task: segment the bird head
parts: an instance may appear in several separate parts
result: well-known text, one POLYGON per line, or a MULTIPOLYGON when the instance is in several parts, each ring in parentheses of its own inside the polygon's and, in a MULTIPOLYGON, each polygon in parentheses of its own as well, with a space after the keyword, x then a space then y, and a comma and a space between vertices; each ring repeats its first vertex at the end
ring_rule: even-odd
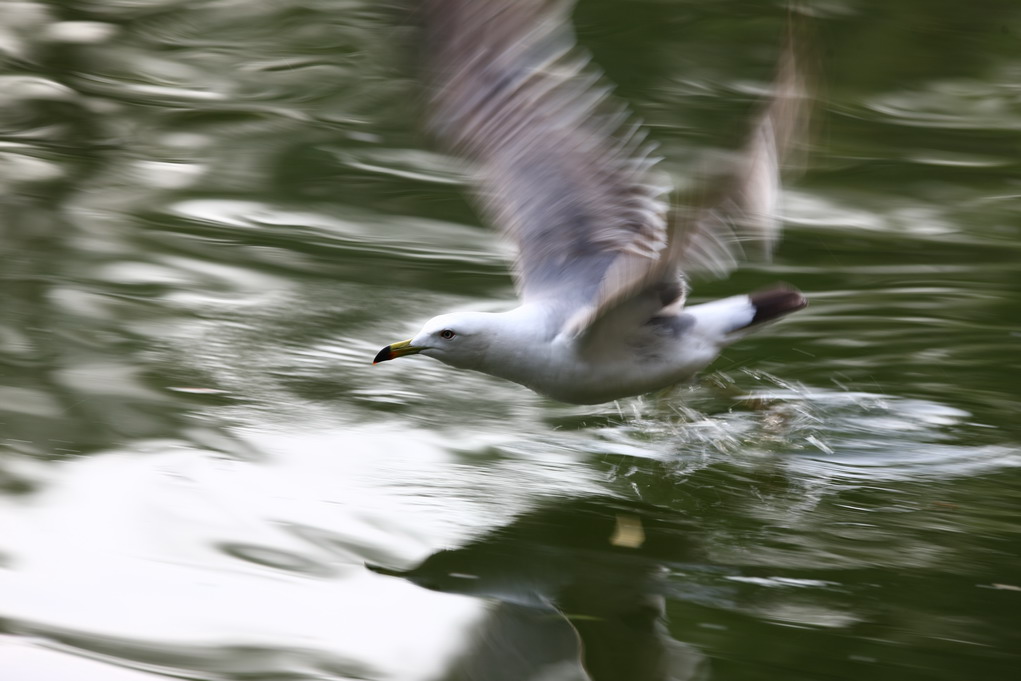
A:
POLYGON ((373 364, 409 355, 424 354, 459 368, 476 369, 483 365, 493 336, 493 314, 477 312, 456 312, 438 316, 428 321, 413 338, 386 346, 379 351, 373 360, 373 364))

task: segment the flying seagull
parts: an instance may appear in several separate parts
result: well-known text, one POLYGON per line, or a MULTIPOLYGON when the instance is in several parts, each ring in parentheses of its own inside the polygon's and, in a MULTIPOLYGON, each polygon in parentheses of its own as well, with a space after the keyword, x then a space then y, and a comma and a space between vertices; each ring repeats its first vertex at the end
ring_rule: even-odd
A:
POLYGON ((664 183, 653 174, 652 148, 622 106, 615 107, 602 78, 575 43, 569 24, 570 3, 556 0, 423 0, 424 67, 429 86, 430 132, 474 169, 481 213, 512 239, 519 251, 514 275, 522 304, 506 313, 456 312, 431 318, 413 338, 386 346, 375 356, 374 363, 415 354, 513 381, 560 402, 591 404, 654 391, 688 379, 715 359, 722 348, 756 328, 808 305, 799 291, 783 287, 686 307, 686 276, 698 272, 721 276, 733 269, 749 243, 768 248, 778 234, 777 208, 781 162, 805 120, 803 81, 791 47, 784 49, 772 97, 764 106, 732 171, 700 206, 684 213, 667 209, 664 183))

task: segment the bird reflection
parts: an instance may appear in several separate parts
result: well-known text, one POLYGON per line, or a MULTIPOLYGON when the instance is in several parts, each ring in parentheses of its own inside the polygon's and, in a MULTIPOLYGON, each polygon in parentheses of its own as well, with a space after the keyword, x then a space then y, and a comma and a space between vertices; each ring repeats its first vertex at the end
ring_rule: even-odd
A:
POLYGON ((671 638, 666 626, 664 590, 667 566, 692 562, 698 552, 694 537, 694 525, 675 512, 655 506, 605 497, 593 497, 547 506, 521 516, 462 548, 436 552, 415 568, 403 571, 368 565, 377 573, 406 579, 427 589, 491 599, 494 604, 466 649, 443 678, 461 681, 522 681, 530 679, 590 679, 594 681, 644 681, 691 680, 705 677, 704 657, 694 648, 671 638))

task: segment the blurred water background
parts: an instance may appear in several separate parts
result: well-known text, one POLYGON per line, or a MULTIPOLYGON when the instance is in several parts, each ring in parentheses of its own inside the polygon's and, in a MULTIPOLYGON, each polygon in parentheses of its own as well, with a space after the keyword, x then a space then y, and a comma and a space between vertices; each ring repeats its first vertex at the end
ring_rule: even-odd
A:
MULTIPOLYGON (((514 385, 419 358, 369 366, 380 345, 406 337, 436 311, 511 304, 508 251, 466 202, 464 175, 422 135, 412 26, 405 10, 372 0, 7 0, 0 10, 0 679, 29 680, 583 679, 659 680, 1014 679, 1021 667, 1021 420, 1021 5, 1015 1, 823 0, 808 2, 819 64, 818 116, 806 173, 785 193, 785 237, 772 264, 752 264, 727 281, 698 284, 696 299, 728 296, 786 280, 807 292, 812 307, 732 348, 693 386, 592 408, 555 404, 514 385)), ((696 169, 741 144, 750 114, 772 78, 787 12, 779 1, 582 0, 574 13, 578 36, 660 144, 664 169, 683 187, 696 169)))

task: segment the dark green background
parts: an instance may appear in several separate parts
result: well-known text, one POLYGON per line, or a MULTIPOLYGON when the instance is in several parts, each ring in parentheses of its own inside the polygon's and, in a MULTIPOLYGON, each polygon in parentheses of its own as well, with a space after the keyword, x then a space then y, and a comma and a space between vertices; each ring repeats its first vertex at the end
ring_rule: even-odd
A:
MULTIPOLYGON (((514 678, 497 651, 476 657, 464 612, 502 623, 511 658, 572 664, 571 636, 538 634, 561 610, 589 644, 616 661, 586 661, 596 678, 661 679, 640 663, 671 649, 676 679, 1012 679, 1021 664, 1019 387, 1021 382, 1021 5, 1013 1, 829 0, 804 4, 816 74, 816 112, 805 174, 787 185, 784 239, 772 264, 752 264, 724 282, 696 282, 699 301, 790 281, 811 298, 809 309, 727 351, 695 386, 597 407, 571 407, 544 400, 516 386, 418 358, 371 367, 373 353, 441 311, 512 305, 506 246, 473 213, 458 166, 434 151, 421 131, 412 17, 404 8, 366 0, 0 3, 0 678, 138 679, 514 678), (447 548, 484 600, 443 594, 464 589, 416 576, 431 592, 392 576, 447 548), (649 543, 632 555, 607 540, 619 518, 640 518, 649 543), (624 609, 665 593, 666 627, 624 609)), ((750 114, 770 81, 787 17, 781 2, 581 0, 574 16, 578 37, 659 143, 665 169, 682 188, 704 164, 741 144, 750 114)))

